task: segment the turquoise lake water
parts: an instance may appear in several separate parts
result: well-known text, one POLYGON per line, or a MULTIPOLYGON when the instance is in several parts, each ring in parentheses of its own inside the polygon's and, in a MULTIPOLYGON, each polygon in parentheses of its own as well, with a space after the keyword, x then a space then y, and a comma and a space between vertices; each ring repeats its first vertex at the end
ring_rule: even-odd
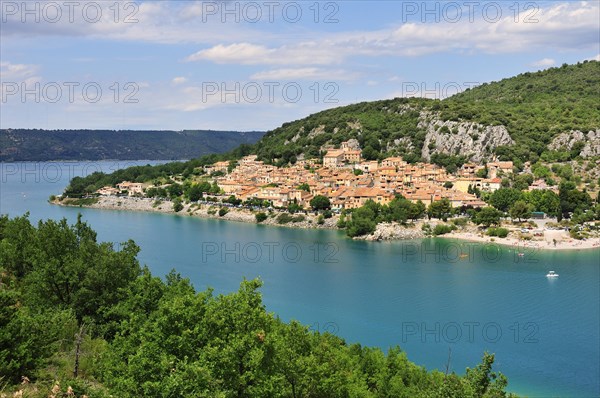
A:
POLYGON ((599 397, 600 392, 600 251, 528 252, 520 258, 512 249, 490 245, 486 246, 441 239, 385 243, 351 241, 338 231, 301 230, 160 214, 68 208, 47 204, 48 195, 62 192, 70 177, 100 170, 108 171, 133 164, 127 161, 78 163, 1 163, 0 213, 15 216, 30 211, 32 220, 65 218, 74 223, 79 211, 98 233, 100 240, 121 242, 131 238, 141 247, 140 262, 149 266, 153 273, 162 276, 174 268, 201 290, 211 286, 218 294, 237 290, 241 279, 259 277, 265 282, 262 291, 267 308, 285 320, 296 319, 316 330, 333 332, 349 341, 384 348, 399 344, 411 360, 430 369, 444 369, 451 351, 451 370, 462 373, 465 367, 477 365, 485 350, 496 353, 495 368, 509 377, 509 390, 532 397, 599 397), (557 280, 548 280, 545 276, 550 269, 561 275, 557 280))

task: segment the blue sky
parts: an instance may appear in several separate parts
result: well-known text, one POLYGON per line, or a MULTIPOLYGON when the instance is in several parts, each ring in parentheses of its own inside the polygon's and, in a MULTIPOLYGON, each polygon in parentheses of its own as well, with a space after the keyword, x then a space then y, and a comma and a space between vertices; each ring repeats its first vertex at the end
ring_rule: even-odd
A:
POLYGON ((252 2, 222 1, 119 1, 32 1, 1 1, 1 105, 0 128, 93 129, 175 129, 267 130, 324 109, 357 102, 405 96, 444 97, 464 88, 526 72, 589 59, 600 58, 600 2, 464 1, 305 1, 301 2, 259 1, 252 2))

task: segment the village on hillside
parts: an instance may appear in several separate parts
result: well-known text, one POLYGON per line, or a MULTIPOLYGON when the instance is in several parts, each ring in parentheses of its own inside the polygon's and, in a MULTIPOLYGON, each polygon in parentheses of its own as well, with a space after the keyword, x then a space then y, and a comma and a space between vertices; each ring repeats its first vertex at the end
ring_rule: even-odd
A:
MULTIPOLYGON (((400 157, 389 157, 380 162, 363 160, 358 143, 353 140, 341 144, 340 148, 329 147, 321 162, 315 159, 303 159, 288 167, 278 167, 259 161, 255 155, 245 156, 232 166, 230 161, 221 161, 203 167, 199 174, 210 177, 210 182, 220 187, 220 195, 228 198, 232 196, 244 202, 252 199, 269 202, 271 206, 283 208, 293 203, 305 209, 310 209, 310 200, 319 194, 330 199, 332 211, 359 208, 369 200, 382 204, 388 204, 399 194, 414 203, 420 201, 427 206, 446 197, 453 207, 485 207, 486 203, 475 196, 474 191, 493 192, 501 187, 502 177, 513 173, 513 163, 509 161, 488 162, 486 166, 467 163, 454 174, 449 174, 444 168, 428 163, 409 164, 400 157)), ((149 188, 161 188, 148 183, 136 183, 125 181, 114 187, 103 187, 96 192, 104 196, 126 193, 130 196, 142 196, 149 188)), ((546 186, 543 179, 531 184, 530 189, 559 189, 546 186)))

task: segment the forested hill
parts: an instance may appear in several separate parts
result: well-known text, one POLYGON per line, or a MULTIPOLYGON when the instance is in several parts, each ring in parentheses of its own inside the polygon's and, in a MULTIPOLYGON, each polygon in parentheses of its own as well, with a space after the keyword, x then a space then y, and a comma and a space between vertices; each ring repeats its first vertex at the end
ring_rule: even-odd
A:
POLYGON ((360 103, 324 111, 281 126, 267 133, 254 147, 261 159, 281 165, 302 157, 320 157, 326 145, 337 145, 351 138, 358 139, 366 159, 381 159, 388 156, 399 155, 412 162, 422 159, 431 160, 431 156, 443 157, 460 155, 470 160, 483 161, 496 155, 505 160, 514 160, 517 164, 528 160, 534 162, 543 155, 543 160, 565 160, 560 152, 569 152, 572 147, 562 148, 552 142, 558 135, 580 130, 586 137, 578 147, 593 146, 585 153, 594 156, 599 149, 597 141, 589 143, 588 132, 600 129, 600 61, 586 61, 575 65, 565 65, 534 73, 526 73, 497 82, 487 83, 443 100, 397 98, 390 100, 360 103))
POLYGON ((103 130, 49 130, 27 129, 2 129, 0 133, 0 161, 37 161, 60 160, 97 160, 108 159, 131 160, 163 160, 190 159, 213 153, 223 153, 231 150, 242 144, 253 144, 263 136, 264 132, 246 132, 199 130, 169 131, 125 131, 103 130))

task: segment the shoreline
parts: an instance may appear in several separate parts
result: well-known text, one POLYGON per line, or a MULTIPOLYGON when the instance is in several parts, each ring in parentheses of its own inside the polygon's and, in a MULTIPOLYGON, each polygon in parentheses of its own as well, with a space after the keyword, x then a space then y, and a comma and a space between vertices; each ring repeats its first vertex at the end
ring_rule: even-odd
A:
MULTIPOLYGON (((336 225, 339 216, 335 215, 329 219, 325 219, 322 225, 317 224, 317 216, 310 212, 305 215, 303 211, 295 215, 303 215, 307 219, 299 222, 280 224, 276 221, 276 217, 281 212, 275 212, 264 221, 260 223, 256 223, 255 214, 246 209, 242 209, 233 207, 227 207, 229 212, 223 216, 218 216, 218 210, 222 204, 201 204, 199 205, 182 203, 183 207, 182 211, 176 212, 173 209, 173 202, 169 200, 161 201, 161 205, 153 206, 156 200, 148 198, 122 197, 106 196, 108 197, 99 197, 99 202, 89 205, 66 204, 58 201, 50 202, 53 204, 68 207, 78 207, 105 210, 148 212, 209 219, 249 223, 259 225, 265 225, 281 227, 308 229, 321 229, 338 230, 336 225), (210 209, 216 209, 214 214, 209 213, 210 209)), ((267 209, 262 211, 268 215, 267 209)))
POLYGON ((572 251, 600 249, 600 238, 595 238, 579 241, 571 238, 558 242, 555 246, 551 240, 532 241, 520 240, 513 237, 501 238, 495 238, 487 236, 482 236, 467 232, 456 232, 446 235, 438 236, 438 238, 449 239, 454 239, 485 244, 496 244, 516 249, 521 249, 526 251, 537 250, 562 251, 572 251))
MULTIPOLYGON (((276 216, 285 212, 274 212, 263 222, 257 223, 253 211, 228 206, 228 213, 222 216, 218 215, 219 204, 183 204, 183 209, 178 212, 173 211, 173 202, 166 200, 155 206, 155 199, 145 198, 104 196, 98 198, 98 202, 90 205, 82 205, 63 203, 57 200, 49 203, 61 206, 70 207, 82 207, 94 209, 149 212, 230 221, 289 228, 341 230, 336 226, 340 215, 334 214, 330 219, 324 219, 323 225, 317 223, 317 215, 311 212, 295 214, 305 216, 304 221, 280 224, 276 221, 276 216)), ((517 249, 530 250, 572 251, 600 249, 600 237, 584 240, 576 240, 571 238, 566 231, 546 230, 541 240, 520 240, 512 236, 501 238, 484 236, 475 226, 435 237, 446 239, 454 239, 485 244, 497 244, 517 249)), ((354 238, 355 240, 376 241, 396 241, 420 239, 428 238, 421 230, 421 226, 427 223, 434 226, 440 221, 424 220, 419 220, 409 227, 394 223, 379 223, 375 232, 369 235, 354 238)))

